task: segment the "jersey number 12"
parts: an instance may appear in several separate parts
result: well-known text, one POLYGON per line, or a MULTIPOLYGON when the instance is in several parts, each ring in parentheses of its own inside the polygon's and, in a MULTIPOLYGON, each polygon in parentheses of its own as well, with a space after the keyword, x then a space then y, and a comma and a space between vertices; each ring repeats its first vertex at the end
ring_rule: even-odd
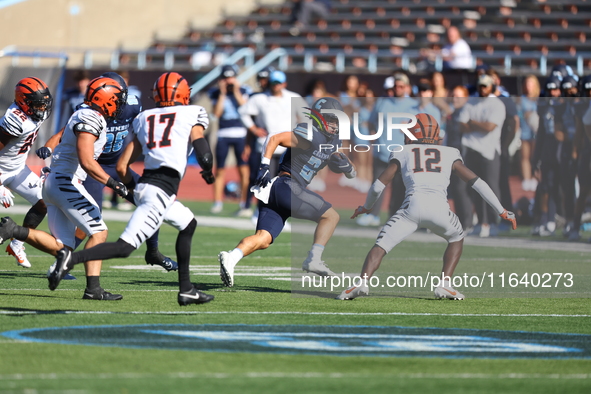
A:
POLYGON ((426 159, 425 163, 425 168, 422 167, 421 162, 421 148, 415 148, 411 150, 414 154, 415 162, 414 173, 421 172, 441 172, 441 166, 434 167, 434 165, 439 164, 441 160, 441 154, 439 150, 434 148, 425 149, 425 153, 426 159))

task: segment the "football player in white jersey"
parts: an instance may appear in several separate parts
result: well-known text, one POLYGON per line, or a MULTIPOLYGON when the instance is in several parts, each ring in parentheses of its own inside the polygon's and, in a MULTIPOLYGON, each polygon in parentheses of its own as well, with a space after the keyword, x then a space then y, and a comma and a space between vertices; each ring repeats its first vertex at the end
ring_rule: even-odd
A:
MULTIPOLYGON (((45 217, 47 209, 42 197, 42 191, 38 176, 30 170, 26 164, 27 155, 37 136, 39 130, 44 121, 51 115, 53 100, 48 87, 40 78, 28 77, 19 81, 15 88, 15 97, 14 101, 0 120, 0 202, 7 208, 13 205, 13 191, 31 203, 32 207, 27 213, 23 223, 23 227, 35 229, 45 217)), ((6 249, 7 253, 15 257, 18 265, 27 268, 32 267, 26 256, 22 240, 13 239, 6 249)))
POLYGON ((197 290, 191 282, 189 268, 192 239, 197 223, 192 212, 176 200, 179 184, 186 170, 188 156, 194 148, 199 163, 203 170, 201 174, 208 184, 212 184, 215 180, 212 172, 213 158, 210 147, 202 135, 209 123, 208 114, 202 106, 190 105, 190 88, 186 80, 178 73, 168 72, 160 76, 154 85, 153 98, 157 107, 140 113, 133 122, 135 137, 122 154, 117 164, 117 170, 122 180, 131 188, 135 186, 134 193, 137 207, 123 233, 117 242, 101 244, 89 249, 73 253, 65 248, 59 251, 56 262, 56 268, 49 277, 53 288, 57 287, 63 276, 77 264, 98 258, 102 260, 127 257, 160 227, 164 220, 180 231, 176 243, 179 284, 178 303, 182 306, 210 302, 214 297, 197 290), (129 167, 143 152, 145 169, 136 186, 132 184, 133 179, 129 167))
MULTIPOLYGON (((362 286, 353 286, 343 291, 336 299, 349 300, 369 293, 369 279, 379 267, 385 255, 404 239, 420 228, 426 228, 447 240, 448 244, 443 259, 442 277, 451 278, 462 254, 464 233, 458 218, 450 209, 447 199, 447 189, 452 171, 482 196, 485 201, 498 212, 501 218, 510 222, 516 230, 516 220, 514 213, 504 209, 492 189, 473 172, 464 165, 460 153, 456 148, 439 145, 439 125, 433 116, 421 113, 416 116, 417 122, 415 126, 409 129, 418 140, 414 142, 407 138, 403 151, 391 153, 389 165, 373 184, 363 206, 359 206, 352 217, 368 213, 385 188, 392 180, 397 172, 401 173, 406 190, 406 196, 401 208, 391 217, 379 233, 376 243, 367 255, 361 272, 362 286)), ((435 289, 435 297, 458 300, 464 299, 464 295, 452 287, 449 279, 441 279, 442 284, 435 289)))
MULTIPOLYGON (((105 242, 107 237, 107 228, 102 218, 99 208, 82 184, 87 174, 110 187, 123 197, 128 193, 123 183, 115 181, 101 167, 96 160, 101 153, 106 140, 106 118, 116 117, 126 100, 123 88, 111 78, 98 77, 91 81, 86 91, 84 103, 70 118, 66 126, 61 142, 55 150, 52 157, 51 170, 45 181, 43 188, 43 198, 47 205, 50 234, 16 225, 10 218, 3 218, 0 222, 0 244, 10 236, 24 241, 36 248, 55 256, 61 248, 74 249, 76 228, 82 229, 89 237, 86 248, 105 242)), ((100 287, 101 260, 94 259, 85 265, 87 285, 82 299, 99 300, 119 300, 123 296, 109 293, 100 287)))

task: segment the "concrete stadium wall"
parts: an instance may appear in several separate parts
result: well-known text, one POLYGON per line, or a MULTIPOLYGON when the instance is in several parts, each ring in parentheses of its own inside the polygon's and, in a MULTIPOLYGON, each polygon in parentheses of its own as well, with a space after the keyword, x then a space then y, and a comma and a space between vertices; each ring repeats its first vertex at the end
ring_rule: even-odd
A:
MULTIPOLYGON (((189 27, 212 27, 221 19, 223 11, 230 14, 245 14, 255 7, 255 0, 226 0, 218 1, 196 0, 28 0, 0 9, 0 49, 10 45, 31 47, 39 49, 50 48, 67 48, 144 49, 151 43, 153 38, 173 39, 182 37, 189 27)), ((81 60, 72 58, 67 67, 75 66, 81 60)), ((282 2, 279 0, 269 0, 266 2, 282 2)))

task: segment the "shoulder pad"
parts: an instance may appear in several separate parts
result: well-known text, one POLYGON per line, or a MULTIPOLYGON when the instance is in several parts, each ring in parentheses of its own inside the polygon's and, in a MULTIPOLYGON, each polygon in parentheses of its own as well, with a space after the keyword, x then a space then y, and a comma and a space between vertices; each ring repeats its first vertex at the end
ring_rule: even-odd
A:
POLYGON ((100 135, 100 131, 98 131, 89 125, 85 123, 78 123, 73 126, 73 130, 76 132, 84 132, 89 133, 93 135, 98 136, 100 135))
POLYGON ((7 134, 17 137, 21 135, 24 131, 24 123, 26 119, 24 120, 19 116, 10 108, 6 112, 0 123, 1 127, 5 130, 7 134))
POLYGON ((298 136, 306 140, 311 141, 313 140, 313 136, 317 131, 314 127, 313 125, 310 125, 306 123, 300 123, 294 128, 293 132, 298 136), (309 127, 311 127, 313 132, 309 137, 308 133, 309 127))
POLYGON ((88 108, 84 108, 75 112, 72 116, 71 120, 74 124, 73 131, 82 132, 87 132, 97 136, 104 130, 106 126, 106 122, 103 116, 96 111, 88 108))

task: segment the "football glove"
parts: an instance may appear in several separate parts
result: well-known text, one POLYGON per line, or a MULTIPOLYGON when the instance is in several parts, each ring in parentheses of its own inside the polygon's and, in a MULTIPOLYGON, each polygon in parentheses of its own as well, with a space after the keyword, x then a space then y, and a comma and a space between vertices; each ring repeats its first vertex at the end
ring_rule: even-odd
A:
POLYGON ((501 218, 511 223, 512 227, 513 231, 514 230, 517 228, 516 217, 514 213, 505 209, 505 211, 499 215, 501 218))
POLYGON ((270 182, 271 181, 270 170, 269 164, 261 164, 261 165, 258 172, 257 178, 255 182, 255 186, 262 188, 266 187, 270 182))
POLYGON ((122 182, 116 181, 111 177, 110 176, 106 184, 106 186, 107 186, 113 189, 118 195, 122 197, 126 197, 128 193, 128 189, 127 188, 122 182))
POLYGON ((330 157, 328 163, 328 168, 335 173, 349 173, 353 170, 353 166, 345 154, 341 152, 334 152, 330 157))
POLYGON ((14 205, 14 197, 10 190, 6 188, 2 185, 0 185, 0 201, 5 208, 8 208, 14 205))
POLYGON ((42 147, 36 150, 36 152, 37 156, 42 159, 44 160, 50 157, 52 153, 52 149, 48 147, 42 147))
POLYGON ((37 184, 38 187, 43 187, 45 181, 47 177, 51 171, 50 167, 43 167, 41 170, 37 184))
POLYGON ((202 177, 206 182, 206 183, 210 185, 214 183, 215 181, 215 176, 214 176, 212 171, 211 170, 207 171, 204 170, 199 173, 203 176, 202 177))

